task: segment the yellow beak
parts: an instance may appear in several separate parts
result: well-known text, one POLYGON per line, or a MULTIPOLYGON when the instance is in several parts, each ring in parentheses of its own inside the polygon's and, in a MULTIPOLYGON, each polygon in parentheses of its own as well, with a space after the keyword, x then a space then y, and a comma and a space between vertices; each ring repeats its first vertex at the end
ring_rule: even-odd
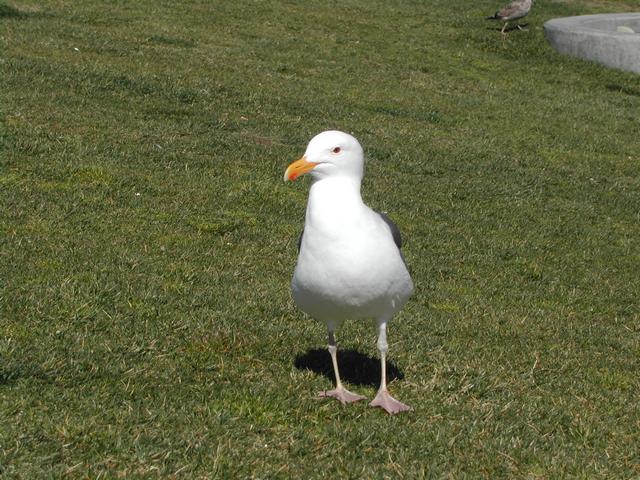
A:
POLYGON ((289 180, 293 181, 300 176, 307 173, 316 167, 317 163, 312 163, 307 161, 305 155, 303 157, 289 165, 285 172, 284 177, 285 182, 289 180))

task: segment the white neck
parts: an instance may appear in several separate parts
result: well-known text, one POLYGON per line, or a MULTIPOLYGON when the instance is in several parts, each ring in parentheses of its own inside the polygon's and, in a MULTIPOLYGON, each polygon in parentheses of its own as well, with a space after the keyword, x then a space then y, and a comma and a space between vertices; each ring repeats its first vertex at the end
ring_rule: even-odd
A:
POLYGON ((315 180, 312 184, 309 193, 309 197, 306 214, 306 224, 321 228, 326 222, 339 223, 346 221, 364 207, 360 191, 360 180, 345 176, 336 176, 315 180))

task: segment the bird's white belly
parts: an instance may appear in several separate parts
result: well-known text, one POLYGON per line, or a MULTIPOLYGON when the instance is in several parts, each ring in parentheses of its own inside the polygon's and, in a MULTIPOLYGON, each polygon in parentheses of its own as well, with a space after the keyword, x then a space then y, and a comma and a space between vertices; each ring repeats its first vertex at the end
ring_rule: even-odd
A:
POLYGON ((412 293, 413 286, 410 277, 395 245, 390 241, 373 243, 365 237, 357 239, 351 238, 343 242, 321 242, 303 245, 292 281, 292 292, 295 303, 304 311, 319 320, 328 321, 340 321, 348 319, 389 317, 402 307, 412 293))

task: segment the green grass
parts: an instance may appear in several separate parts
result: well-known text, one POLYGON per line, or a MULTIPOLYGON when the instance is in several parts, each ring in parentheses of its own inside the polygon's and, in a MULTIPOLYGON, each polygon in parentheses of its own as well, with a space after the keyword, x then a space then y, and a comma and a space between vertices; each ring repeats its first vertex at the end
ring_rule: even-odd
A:
MULTIPOLYGON (((634 478, 639 476, 640 266, 640 76, 557 55, 544 41, 542 22, 557 16, 639 10, 637 1, 537 2, 529 19, 529 31, 510 34, 506 41, 482 19, 503 2, 485 0, 250 2, 75 2, 15 0, 0 5, 2 116, 0 175, 0 476, 8 478, 174 477, 179 478, 634 478), (390 326, 390 357, 402 375, 390 389, 416 410, 391 418, 363 403, 345 407, 313 397, 332 383, 324 368, 301 369, 299 359, 325 346, 325 328, 297 311, 288 293, 309 180, 284 185, 281 174, 314 134, 331 127, 350 131, 363 143, 368 160, 363 196, 372 207, 389 212, 401 229, 417 292, 390 326)), ((350 322, 339 334, 339 346, 361 359, 376 356, 374 327, 350 322)), ((376 385, 362 381, 351 388, 372 398, 376 385)))

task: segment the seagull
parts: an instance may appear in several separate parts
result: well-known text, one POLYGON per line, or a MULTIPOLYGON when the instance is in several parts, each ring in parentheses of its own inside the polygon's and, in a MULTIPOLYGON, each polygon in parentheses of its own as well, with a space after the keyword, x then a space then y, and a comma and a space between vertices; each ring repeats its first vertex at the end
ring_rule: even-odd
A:
MULTIPOLYGON (((499 20, 505 23, 500 33, 505 34, 505 30, 509 22, 515 20, 525 17, 529 12, 531 8, 533 0, 515 0, 495 13, 493 16, 487 17, 487 20, 499 20)), ((518 29, 522 30, 521 25, 516 25, 518 29)))
POLYGON ((413 291, 413 283, 400 250, 401 242, 399 229, 386 215, 375 211, 364 204, 360 193, 364 170, 363 148, 353 136, 339 131, 326 131, 317 135, 310 141, 302 158, 289 165, 283 179, 292 181, 308 172, 312 179, 306 211, 304 230, 299 242, 299 253, 291 284, 293 300, 300 309, 327 326, 329 351, 335 376, 336 388, 318 393, 319 397, 332 397, 345 404, 361 400, 366 397, 348 391, 341 382, 338 366, 335 331, 347 319, 370 319, 375 321, 378 335, 377 344, 381 362, 381 379, 379 389, 370 406, 383 408, 390 414, 411 410, 409 406, 393 398, 388 391, 386 382, 387 324, 408 300, 413 291))

